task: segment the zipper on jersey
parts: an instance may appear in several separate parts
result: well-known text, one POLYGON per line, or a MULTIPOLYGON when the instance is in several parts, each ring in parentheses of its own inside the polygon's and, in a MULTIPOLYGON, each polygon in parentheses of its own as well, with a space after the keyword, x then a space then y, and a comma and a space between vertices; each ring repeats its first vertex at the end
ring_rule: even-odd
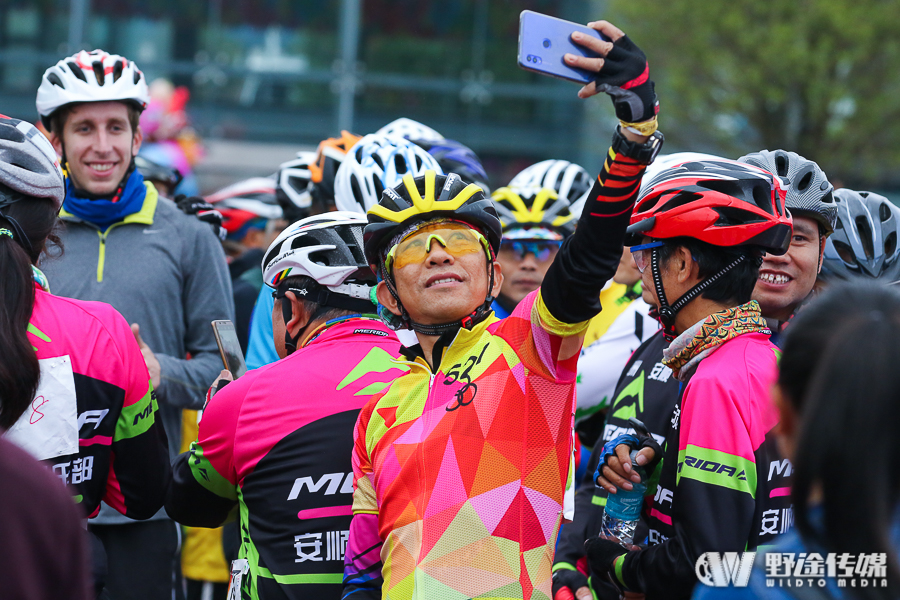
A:
POLYGON ((103 281, 105 258, 106 240, 109 233, 113 228, 121 224, 122 222, 111 224, 103 233, 98 228, 97 232, 100 239, 97 268, 97 282, 99 283, 103 281))

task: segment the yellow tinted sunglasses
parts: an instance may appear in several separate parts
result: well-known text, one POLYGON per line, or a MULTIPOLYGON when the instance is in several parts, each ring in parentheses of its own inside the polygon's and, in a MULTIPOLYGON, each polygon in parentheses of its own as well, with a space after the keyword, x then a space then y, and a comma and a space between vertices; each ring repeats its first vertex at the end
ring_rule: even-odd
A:
POLYGON ((386 268, 390 271, 394 268, 398 269, 411 264, 421 263, 425 261, 431 250, 432 242, 437 241, 448 253, 457 258, 466 254, 482 251, 490 255, 489 243, 481 233, 465 224, 454 222, 439 222, 418 229, 392 247, 386 258, 386 268))

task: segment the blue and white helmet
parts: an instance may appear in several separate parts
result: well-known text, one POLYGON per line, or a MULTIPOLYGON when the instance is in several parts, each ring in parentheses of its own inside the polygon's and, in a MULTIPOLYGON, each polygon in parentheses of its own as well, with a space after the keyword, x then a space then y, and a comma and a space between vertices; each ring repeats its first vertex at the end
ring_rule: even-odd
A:
POLYGON ((404 175, 408 173, 414 178, 424 175, 426 171, 432 170, 439 174, 444 174, 436 159, 425 150, 412 142, 404 139, 375 134, 370 134, 362 138, 349 150, 335 176, 335 201, 337 209, 341 211, 351 211, 364 214, 379 202, 383 189, 395 187, 400 184, 404 175))

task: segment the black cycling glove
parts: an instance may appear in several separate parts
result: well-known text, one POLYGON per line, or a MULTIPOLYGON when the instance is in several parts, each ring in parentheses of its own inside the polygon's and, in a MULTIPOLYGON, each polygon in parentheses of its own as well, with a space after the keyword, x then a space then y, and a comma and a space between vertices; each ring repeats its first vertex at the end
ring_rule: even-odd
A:
POLYGON ((611 96, 619 120, 628 123, 638 123, 656 118, 659 108, 653 82, 649 78, 649 66, 644 52, 633 43, 626 35, 613 42, 613 47, 607 55, 602 68, 595 78, 597 91, 606 93, 611 96))
POLYGON ((176 204, 185 214, 197 216, 198 219, 211 225, 215 233, 219 239, 224 241, 227 235, 227 232, 224 227, 224 217, 213 205, 207 202, 204 198, 197 196, 193 196, 189 197, 183 194, 178 194, 174 200, 176 204))
POLYGON ((567 589, 573 598, 575 597, 575 592, 582 587, 589 587, 588 580, 586 576, 579 571, 568 569, 559 569, 553 573, 552 580, 552 593, 554 600, 561 600, 568 597, 565 593, 561 594, 560 591, 567 589))
POLYGON ((628 553, 628 551, 616 542, 596 536, 586 540, 584 545, 592 577, 598 577, 604 580, 612 579, 618 586, 624 587, 624 583, 617 576, 615 570, 615 562, 619 557, 628 553))

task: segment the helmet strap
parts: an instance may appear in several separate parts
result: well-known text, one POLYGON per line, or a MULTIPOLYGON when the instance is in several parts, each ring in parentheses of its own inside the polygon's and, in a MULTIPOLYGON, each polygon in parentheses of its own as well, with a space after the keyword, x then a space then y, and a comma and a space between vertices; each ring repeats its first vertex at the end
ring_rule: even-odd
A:
POLYGON ((716 281, 738 265, 748 257, 744 254, 740 255, 736 259, 716 273, 700 282, 690 289, 671 305, 668 304, 663 285, 659 265, 658 248, 653 248, 651 255, 651 266, 653 279, 659 303, 659 316, 664 328, 664 336, 667 341, 673 341, 677 336, 675 329, 675 318, 678 312, 716 281))

